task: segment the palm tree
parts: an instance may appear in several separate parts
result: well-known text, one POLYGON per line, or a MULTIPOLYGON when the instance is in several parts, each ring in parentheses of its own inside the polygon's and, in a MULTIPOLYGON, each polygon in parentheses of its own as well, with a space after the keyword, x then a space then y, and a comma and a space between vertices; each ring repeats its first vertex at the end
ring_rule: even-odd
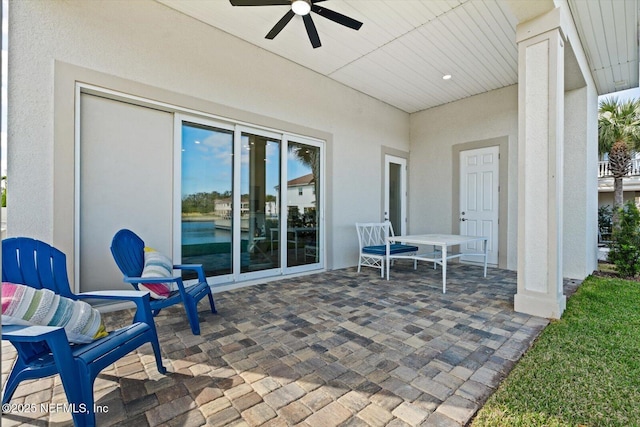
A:
POLYGON ((315 195, 319 195, 319 183, 320 153, 319 149, 310 147, 302 144, 294 143, 289 145, 289 149, 301 163, 310 168, 312 172, 315 191, 315 195))
MULTIPOLYGON (((319 200, 319 192, 320 182, 319 178, 320 160, 320 150, 316 147, 312 147, 298 143, 291 143, 288 148, 300 162, 311 169, 313 177, 314 192, 316 200, 315 201, 315 212, 309 220, 315 224, 312 226, 317 226, 318 222, 318 216, 320 211, 319 200)), ((292 220, 291 216, 289 220, 290 222, 292 220)), ((304 217, 307 217, 306 212, 304 217)))
POLYGON ((598 120, 598 144, 599 154, 609 153, 609 169, 614 179, 614 190, 613 221, 614 229, 617 225, 617 211, 623 204, 623 177, 627 175, 631 167, 632 153, 640 149, 640 101, 636 99, 621 102, 617 97, 610 97, 600 102, 598 120))

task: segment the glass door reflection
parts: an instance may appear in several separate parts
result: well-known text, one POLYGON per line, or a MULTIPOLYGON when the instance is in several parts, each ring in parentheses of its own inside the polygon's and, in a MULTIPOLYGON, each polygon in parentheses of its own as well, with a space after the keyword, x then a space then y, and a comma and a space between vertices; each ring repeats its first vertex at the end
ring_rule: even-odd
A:
MULTIPOLYGON (((192 123, 184 121, 182 125, 182 174, 181 242, 182 264, 203 264, 206 277, 232 274, 233 258, 233 242, 232 233, 233 219, 232 210, 233 170, 233 131, 192 123)), ((195 278, 195 273, 190 275, 185 272, 185 278, 195 278)))
POLYGON ((287 267, 291 267, 310 264, 318 263, 320 254, 320 223, 319 219, 320 205, 320 147, 294 142, 289 142, 288 149, 287 178, 287 231, 286 235, 287 253, 287 267))
POLYGON ((280 255, 278 242, 280 217, 279 199, 280 157, 280 141, 276 139, 243 132, 241 138, 241 211, 240 216, 241 226, 241 273, 281 268, 280 255))

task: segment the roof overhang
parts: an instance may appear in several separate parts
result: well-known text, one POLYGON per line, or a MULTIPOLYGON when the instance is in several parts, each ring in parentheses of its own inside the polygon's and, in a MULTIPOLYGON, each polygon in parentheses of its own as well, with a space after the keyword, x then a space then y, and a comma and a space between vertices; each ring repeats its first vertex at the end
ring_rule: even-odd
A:
MULTIPOLYGON (((156 0, 161 3, 212 26, 405 111, 411 113, 518 83, 516 26, 546 13, 559 6, 566 9, 575 26, 599 95, 638 86, 638 0, 338 0, 328 0, 322 5, 365 23, 357 32, 312 13, 323 46, 314 50, 308 40, 301 17, 297 16, 272 40, 265 39, 265 35, 288 10, 289 6, 233 7, 228 0, 156 0), (442 80, 447 73, 453 78, 442 80)), ((572 49, 567 49, 565 86, 568 90, 585 85, 585 80, 572 49)))

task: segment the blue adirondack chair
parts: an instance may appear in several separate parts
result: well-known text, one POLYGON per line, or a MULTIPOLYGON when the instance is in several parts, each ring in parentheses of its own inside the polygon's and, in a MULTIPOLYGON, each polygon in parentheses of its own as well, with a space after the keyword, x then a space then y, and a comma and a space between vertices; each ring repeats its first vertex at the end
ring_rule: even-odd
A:
POLYGON ((144 267, 144 253, 145 243, 139 236, 129 229, 122 229, 116 233, 112 241, 111 251, 115 261, 124 276, 124 282, 132 284, 137 290, 140 283, 176 283, 178 290, 171 292, 168 298, 164 299, 151 300, 152 315, 156 316, 162 309, 176 304, 183 303, 191 329, 194 335, 200 335, 200 329, 197 306, 198 302, 206 296, 208 297, 212 313, 217 313, 212 292, 206 280, 204 270, 201 264, 189 264, 173 265, 173 269, 187 269, 197 271, 198 283, 189 287, 184 286, 182 278, 178 276, 167 278, 141 278, 144 267))
POLYGON ((167 372, 162 363, 157 335, 149 303, 149 294, 145 292, 127 291, 98 291, 73 295, 69 286, 65 254, 46 243, 29 238, 19 237, 2 240, 2 280, 25 285, 38 289, 46 288, 62 296, 76 300, 83 299, 132 300, 137 306, 132 324, 111 332, 105 337, 86 344, 70 344, 64 328, 47 326, 26 326, 2 325, 2 339, 10 341, 17 350, 17 358, 6 383, 2 399, 3 405, 10 401, 19 383, 24 380, 41 378, 59 374, 69 403, 73 409, 73 418, 76 426, 95 426, 93 386, 96 377, 103 369, 144 344, 151 343, 154 352, 158 371, 163 374, 167 372))

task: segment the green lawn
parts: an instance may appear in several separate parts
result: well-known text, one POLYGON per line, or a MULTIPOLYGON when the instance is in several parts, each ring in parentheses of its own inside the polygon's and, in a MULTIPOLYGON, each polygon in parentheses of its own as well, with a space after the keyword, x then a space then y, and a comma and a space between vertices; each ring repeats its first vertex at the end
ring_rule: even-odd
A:
POLYGON ((503 383, 478 414, 471 426, 640 426, 640 283, 610 278, 589 277, 569 300, 561 320, 552 322, 543 332, 530 350, 526 353, 503 383))

